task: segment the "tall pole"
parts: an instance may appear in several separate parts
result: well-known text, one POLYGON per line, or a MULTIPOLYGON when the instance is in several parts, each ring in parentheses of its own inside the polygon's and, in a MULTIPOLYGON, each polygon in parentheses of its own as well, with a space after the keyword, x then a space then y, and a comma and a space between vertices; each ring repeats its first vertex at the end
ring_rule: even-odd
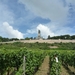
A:
POLYGON ((23 62, 23 75, 25 75, 25 57, 24 55, 23 62))

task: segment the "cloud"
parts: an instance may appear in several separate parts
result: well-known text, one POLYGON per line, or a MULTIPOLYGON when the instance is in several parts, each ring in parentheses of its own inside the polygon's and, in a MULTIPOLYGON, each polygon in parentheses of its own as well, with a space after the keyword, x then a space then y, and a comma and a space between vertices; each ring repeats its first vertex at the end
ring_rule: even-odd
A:
POLYGON ((4 22, 5 21, 6 21, 12 24, 14 19, 14 13, 12 12, 11 11, 8 6, 8 5, 5 4, 0 1, 0 12, 1 10, 0 15, 0 24, 4 22))
POLYGON ((65 25, 71 22, 72 23, 73 18, 74 20, 73 16, 71 16, 74 12, 75 14, 75 0, 37 0, 39 1, 35 0, 19 0, 19 2, 25 5, 25 8, 27 8, 36 15, 43 18, 48 19, 50 19, 51 22, 56 22, 61 24, 59 25, 65 25), (69 6, 72 5, 72 7, 69 6), (72 9, 74 10, 69 10, 72 9))
POLYGON ((24 35, 29 37, 30 36, 34 36, 32 35, 36 36, 38 28, 39 29, 41 30, 41 34, 43 37, 47 37, 49 35, 51 36, 60 34, 73 33, 75 32, 74 29, 75 29, 74 25, 75 19, 75 0, 18 0, 19 2, 19 3, 16 1, 15 0, 11 2, 9 2, 10 0, 5 1, 5 0, 1 1, 0 2, 0 12, 1 10, 0 15, 0 36, 14 37, 12 36, 16 37, 19 35, 21 35, 21 37, 23 37, 23 33, 22 33, 19 31, 14 29, 15 27, 18 28, 25 33, 24 35), (6 25, 5 22, 9 24, 7 24, 8 26, 8 28, 4 26, 6 25), (18 35, 15 35, 14 33, 15 31, 18 35), (36 21, 38 20, 35 18, 37 18, 41 21, 36 21), (45 22, 45 20, 50 20, 47 22, 45 22), (25 11, 24 8, 24 4, 25 6, 25 11), (16 7, 16 8, 13 7, 17 6, 16 7), (28 31, 27 32, 27 33, 24 32, 28 31), (69 6, 72 5, 71 7, 69 6), (41 20, 42 18, 42 22, 41 20), (12 32, 13 30, 13 34, 12 32), (30 28, 32 29, 29 29, 30 28), (12 33, 9 33, 10 32, 12 33))
POLYGON ((65 0, 67 4, 71 4, 70 3, 75 5, 75 0, 65 0))
MULTIPOLYGON (((66 35, 64 34, 74 35, 75 34, 75 30, 73 30, 73 28, 65 26, 60 26, 60 24, 58 23, 49 23, 47 24, 43 25, 45 24, 40 24, 35 27, 32 28, 27 30, 27 36, 37 34, 38 36, 38 30, 42 31, 41 32, 41 36, 45 38, 47 38, 49 34, 51 37, 53 36, 66 35)), ((36 35, 35 37, 37 37, 36 35)), ((74 26, 74 28, 75 28, 75 27, 74 26)))
POLYGON ((32 34, 36 33, 36 29, 33 29, 29 30, 28 28, 27 32, 28 34, 32 34))
POLYGON ((40 24, 36 27, 38 28, 36 29, 41 31, 41 35, 46 38, 48 37, 48 35, 52 36, 56 35, 50 30, 50 28, 44 25, 40 24))
POLYGON ((19 39, 24 38, 23 35, 23 33, 19 32, 21 31, 15 30, 11 25, 10 26, 8 22, 4 22, 3 25, 3 29, 5 34, 10 38, 18 38, 19 39))
POLYGON ((69 9, 68 5, 64 6, 64 2, 63 2, 59 0, 46 0, 48 1, 44 0, 37 0, 39 1, 35 0, 30 0, 32 1, 28 0, 18 0, 22 3, 25 4, 25 8, 26 7, 30 10, 35 14, 38 16, 42 17, 43 18, 47 18, 54 22, 54 21, 58 22, 59 21, 60 22, 65 21, 68 15, 68 11, 69 9))
MULTIPOLYGON (((27 33, 27 35, 33 34, 37 34, 38 36, 38 30, 42 31, 41 32, 41 37, 47 38, 49 36, 47 35, 54 36, 55 35, 50 29, 49 27, 42 24, 40 24, 34 28, 33 28, 29 30, 28 28, 27 33)), ((37 37, 36 35, 35 37, 37 37)))
MULTIPOLYGON (((47 36, 49 33, 51 36, 56 35, 60 35, 69 34, 73 34, 75 32, 74 28, 75 16, 75 0, 37 0, 39 1, 35 0, 19 0, 19 2, 25 5, 25 8, 29 10, 35 14, 35 15, 45 19, 49 19, 50 21, 50 23, 46 24, 43 25, 43 24, 36 25, 38 26, 36 28, 40 29, 42 34, 44 35, 42 36, 47 36), (43 32, 45 33, 42 33, 43 32)), ((29 31, 31 35, 32 33, 33 35, 32 31, 33 33, 33 29, 32 29, 29 31)))

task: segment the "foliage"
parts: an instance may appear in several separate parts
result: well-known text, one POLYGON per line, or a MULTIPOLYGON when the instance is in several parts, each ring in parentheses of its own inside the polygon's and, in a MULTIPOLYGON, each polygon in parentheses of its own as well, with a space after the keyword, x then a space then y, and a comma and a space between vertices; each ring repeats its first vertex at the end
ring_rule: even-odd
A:
POLYGON ((0 75, 4 75, 2 74, 6 71, 10 72, 9 71, 11 67, 16 68, 16 73, 14 74, 18 75, 22 75, 23 71, 23 58, 25 55, 26 59, 26 72, 25 70, 26 75, 34 75, 34 74, 38 69, 38 68, 41 64, 46 54, 46 53, 50 55, 50 71, 51 75, 56 75, 57 71, 56 71, 58 68, 58 75, 60 75, 61 69, 61 65, 65 64, 68 68, 68 65, 71 66, 75 67, 75 53, 74 48, 75 50, 75 43, 61 43, 63 42, 59 43, 50 44, 46 43, 37 43, 39 42, 33 43, 29 43, 15 42, 16 43, 7 44, 9 43, 4 44, 0 44, 0 75), (52 48, 52 50, 48 47, 51 46, 56 46, 59 48, 56 50, 57 49, 53 50, 52 48), (55 62, 54 57, 55 55, 59 57, 58 58, 59 62, 55 62))
POLYGON ((69 51, 57 52, 59 51, 54 51, 50 52, 49 56, 50 54, 50 75, 60 75, 61 69, 61 65, 65 65, 68 69, 68 65, 74 67, 75 67, 75 52, 69 51), (57 56, 59 61, 60 62, 55 62, 54 56, 57 56))
MULTIPOLYGON (((0 75, 4 75, 2 74, 6 71, 9 71, 11 67, 17 68, 16 69, 18 72, 18 74, 22 75, 23 71, 23 69, 20 69, 20 67, 23 63, 23 58, 25 55, 26 59, 26 64, 25 62, 26 66, 26 75, 33 75, 36 71, 42 62, 45 56, 45 52, 44 54, 41 52, 37 51, 35 52, 31 51, 27 51, 27 49, 25 48, 20 48, 20 49, 15 51, 13 50, 10 51, 6 49, 5 51, 5 49, 1 51, 0 52, 0 75), (39 61, 39 62, 38 63, 38 61, 39 61)), ((22 68, 22 67, 21 66, 21 68, 22 68)), ((16 74, 17 74, 17 73, 16 72, 16 74)))
MULTIPOLYGON (((64 35, 63 35, 50 37, 50 35, 48 35, 47 39, 61 39, 70 40, 74 40, 75 39, 75 35, 72 35, 72 36, 68 34, 64 35)), ((0 36, 0 42, 4 42, 11 41, 16 41, 21 40, 17 38, 7 38, 0 36)), ((32 40, 37 38, 35 37, 26 37, 25 39, 20 39, 22 40, 28 40, 32 39, 32 40)), ((45 39, 46 39, 46 38, 45 37, 45 39)))
POLYGON ((50 75, 60 75, 61 69, 61 65, 60 54, 57 52, 51 52, 50 55, 50 75), (58 58, 58 62, 56 62, 55 57, 56 55, 58 58))

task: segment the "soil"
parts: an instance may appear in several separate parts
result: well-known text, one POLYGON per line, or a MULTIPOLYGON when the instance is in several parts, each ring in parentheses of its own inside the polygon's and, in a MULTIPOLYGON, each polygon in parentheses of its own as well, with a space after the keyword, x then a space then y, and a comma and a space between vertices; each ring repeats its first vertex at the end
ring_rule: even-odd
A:
POLYGON ((66 67, 67 66, 61 66, 61 75, 75 75, 75 68, 70 66, 66 67))
POLYGON ((46 56, 42 64, 39 68, 39 69, 36 73, 35 75, 48 75, 49 73, 49 56, 46 56))
POLYGON ((69 75, 68 71, 66 70, 64 66, 61 66, 61 74, 59 75, 69 75))
MULTIPOLYGON (((41 66, 39 67, 39 70, 36 73, 35 75, 49 75, 49 72, 50 72, 50 68, 49 68, 49 56, 46 56, 41 66)), ((60 75, 75 75, 75 73, 72 73, 75 72, 75 68, 69 66, 70 69, 72 70, 71 72, 69 69, 66 68, 65 66, 64 66, 63 65, 61 66, 61 72, 60 75), (74 71, 72 72, 72 71, 74 71)))
POLYGON ((71 72, 75 74, 75 68, 72 66, 68 66, 68 67, 71 72))
POLYGON ((49 46, 49 48, 59 48, 56 46, 49 46))
POLYGON ((15 41, 4 42, 0 42, 0 43, 4 44, 2 43, 11 43, 18 42, 31 43, 37 43, 35 42, 44 43, 62 43, 60 42, 65 43, 69 43, 70 42, 75 43, 75 40, 61 40, 63 39, 58 40, 60 39, 56 40, 51 39, 49 40, 21 40, 17 41, 13 40, 15 41))
MULTIPOLYGON (((49 65, 50 67, 49 60, 49 56, 47 56, 45 57, 43 62, 39 68, 39 70, 34 74, 37 75, 50 75, 49 71, 50 73, 50 69, 49 65)), ((61 67, 61 71, 60 75, 75 75, 75 68, 70 66, 68 66, 68 69, 66 66, 62 65, 61 67)), ((9 75, 14 75, 14 69, 12 69, 9 75)))

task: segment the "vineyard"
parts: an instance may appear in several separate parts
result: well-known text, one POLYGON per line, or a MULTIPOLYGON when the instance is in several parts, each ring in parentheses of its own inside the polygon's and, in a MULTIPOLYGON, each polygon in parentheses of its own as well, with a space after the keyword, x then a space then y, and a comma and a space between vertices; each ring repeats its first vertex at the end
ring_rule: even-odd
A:
POLYGON ((50 70, 51 74, 52 75, 61 75, 62 69, 61 71, 61 66, 65 66, 65 67, 69 72, 70 70, 69 74, 71 75, 75 75, 75 70, 72 72, 69 67, 70 66, 75 68, 75 53, 70 51, 65 51, 67 52, 54 52, 50 53, 50 62, 51 72, 50 70), (57 56, 59 60, 57 63, 56 60, 52 57, 57 56))
POLYGON ((10 45, 9 47, 9 43, 8 45, 0 45, 0 75, 43 75, 41 74, 42 72, 46 73, 48 74, 42 74, 45 75, 75 75, 75 51, 69 50, 37 50, 33 49, 35 50, 31 49, 31 50, 27 48, 26 48, 24 44, 16 44, 16 46, 14 45, 10 45), (63 74, 63 70, 65 73, 65 69, 66 70, 68 74, 64 73, 66 74, 63 74), (43 68, 42 69, 44 70, 41 70, 41 64, 43 68), (46 67, 48 71, 46 72, 44 71, 46 71, 46 67), (48 65, 48 69, 47 67, 48 65))

